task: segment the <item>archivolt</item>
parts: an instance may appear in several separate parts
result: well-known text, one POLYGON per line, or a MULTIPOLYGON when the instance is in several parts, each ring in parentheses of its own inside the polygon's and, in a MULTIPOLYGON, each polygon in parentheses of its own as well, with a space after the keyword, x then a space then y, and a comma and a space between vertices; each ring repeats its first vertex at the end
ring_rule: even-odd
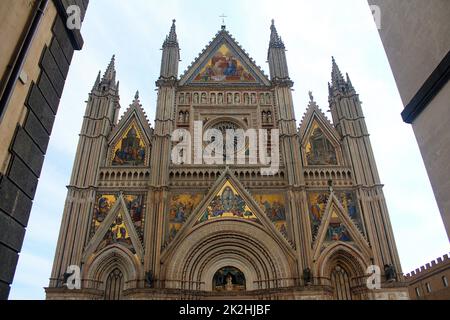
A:
POLYGON ((83 271, 84 279, 92 280, 95 283, 100 284, 100 289, 104 289, 104 285, 108 276, 114 269, 118 268, 123 273, 125 285, 131 281, 138 280, 142 275, 141 265, 136 256, 132 254, 129 250, 119 245, 113 245, 102 250, 88 259, 83 271))
MULTIPOLYGON (((291 268, 294 264, 292 260, 275 240, 263 230, 252 223, 232 220, 219 220, 206 223, 195 229, 185 238, 171 256, 166 259, 163 268, 167 280, 181 280, 185 284, 202 283, 201 290, 212 290, 212 280, 215 273, 221 268, 229 266, 238 268, 244 273, 247 283, 247 290, 253 290, 279 286, 286 286, 288 279, 294 278, 291 268)), ((182 282, 168 281, 166 286, 179 288, 182 282)))
POLYGON ((329 278, 333 268, 338 264, 345 266, 346 270, 351 273, 351 276, 354 277, 363 276, 366 268, 369 264, 366 258, 357 250, 351 246, 347 244, 343 243, 337 243, 332 245, 326 249, 322 253, 316 264, 316 274, 321 277, 329 278))

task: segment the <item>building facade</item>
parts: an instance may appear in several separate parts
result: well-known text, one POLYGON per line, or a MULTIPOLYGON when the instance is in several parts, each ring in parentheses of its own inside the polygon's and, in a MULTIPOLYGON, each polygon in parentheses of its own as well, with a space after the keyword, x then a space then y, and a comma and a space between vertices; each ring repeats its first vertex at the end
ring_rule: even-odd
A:
POLYGON ((2 0, 0 4, 0 180, 0 300, 8 298, 31 209, 58 106, 74 51, 82 49, 83 41, 79 29, 67 29, 66 24, 68 17, 67 9, 71 5, 78 5, 79 20, 83 21, 89 0, 68 1, 54 0, 2 0))
POLYGON ((444 255, 444 257, 433 261, 407 274, 406 279, 408 283, 410 298, 416 300, 450 300, 450 289, 449 285, 450 273, 450 260, 448 255, 444 255))
POLYGON ((450 124, 449 104, 450 98, 450 19, 450 2, 446 0, 432 0, 428 1, 414 0, 368 0, 369 4, 378 7, 380 20, 379 33, 394 75, 405 108, 401 115, 405 122, 412 125, 448 236, 450 240, 450 138, 446 131, 450 124))
POLYGON ((311 100, 300 126, 296 124, 285 46, 272 22, 268 57, 270 76, 266 76, 223 26, 207 47, 180 77, 178 70, 180 51, 174 22, 163 45, 155 124, 151 126, 140 103, 138 94, 120 119, 119 86, 116 77, 114 56, 103 76, 99 74, 89 97, 65 207, 50 285, 46 290, 48 299, 223 299, 232 298, 279 299, 408 299, 408 292, 402 274, 391 225, 359 98, 348 76, 344 78, 333 57, 329 101, 333 122, 328 120, 310 94, 311 100), (232 151, 244 156, 244 164, 231 163, 217 150, 216 164, 202 159, 202 146, 206 150, 234 130, 248 131, 255 128, 264 134, 244 142, 231 138, 232 151), (279 160, 279 168, 270 172, 260 170, 269 163, 251 164, 253 140, 268 142, 262 155, 271 157, 271 165, 279 160), (381 289, 368 290, 366 269, 371 265, 381 266, 381 289), (80 270, 81 289, 69 290, 75 272, 69 272, 74 266, 80 270), (192 146, 190 137, 204 133, 204 141, 192 146))

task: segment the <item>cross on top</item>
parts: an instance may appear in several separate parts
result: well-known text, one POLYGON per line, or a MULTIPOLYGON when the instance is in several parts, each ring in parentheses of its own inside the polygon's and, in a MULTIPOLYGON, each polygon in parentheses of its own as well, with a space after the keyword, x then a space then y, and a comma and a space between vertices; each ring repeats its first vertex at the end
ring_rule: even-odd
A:
POLYGON ((222 18, 222 27, 225 27, 225 18, 226 18, 228 17, 224 14, 223 14, 218 17, 222 18))

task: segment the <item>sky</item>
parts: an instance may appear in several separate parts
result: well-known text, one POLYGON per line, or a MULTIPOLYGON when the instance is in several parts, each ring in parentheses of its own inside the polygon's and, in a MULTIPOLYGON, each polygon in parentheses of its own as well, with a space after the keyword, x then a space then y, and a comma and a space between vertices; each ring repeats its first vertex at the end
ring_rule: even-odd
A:
POLYGON ((267 59, 271 19, 275 19, 277 28, 287 47, 287 57, 291 79, 295 82, 293 95, 296 118, 299 124, 309 102, 308 91, 312 91, 317 102, 324 112, 328 111, 328 93, 327 84, 331 78, 331 56, 335 57, 342 72, 348 72, 361 99, 386 199, 403 270, 407 273, 449 252, 450 247, 423 162, 411 126, 404 123, 400 116, 403 106, 370 10, 365 0, 325 0, 309 1, 229 0, 225 2, 164 0, 94 0, 90 3, 82 29, 85 45, 82 51, 76 53, 72 62, 51 139, 29 224, 11 292, 10 299, 44 299, 51 271, 66 195, 87 99, 99 70, 104 71, 112 56, 116 55, 117 78, 120 82, 120 92, 122 113, 132 101, 136 90, 140 90, 140 100, 150 120, 154 119, 156 100, 155 82, 159 76, 162 43, 170 28, 172 19, 176 19, 178 37, 181 49, 180 75, 186 69, 218 32, 222 23, 220 15, 225 14, 227 29, 265 72, 269 74, 267 59))

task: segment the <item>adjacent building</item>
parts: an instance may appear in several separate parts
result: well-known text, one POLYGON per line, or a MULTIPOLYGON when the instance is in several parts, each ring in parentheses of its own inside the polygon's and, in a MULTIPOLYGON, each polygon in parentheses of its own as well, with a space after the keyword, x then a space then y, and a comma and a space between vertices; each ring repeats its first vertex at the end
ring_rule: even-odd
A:
POLYGON ((369 0, 369 5, 378 6, 373 8, 379 23, 379 32, 405 107, 402 116, 405 122, 412 125, 435 195, 447 233, 450 239, 450 136, 447 131, 450 126, 450 18, 450 0, 369 0))
POLYGON ((68 15, 67 10, 70 5, 77 5, 80 20, 83 20, 89 0, 1 0, 0 5, 0 178, 0 299, 7 299, 21 249, 32 205, 54 121, 70 64, 75 50, 80 50, 83 44, 83 40, 78 29, 69 30, 66 26, 68 15))
POLYGON ((450 260, 448 255, 445 256, 425 265, 406 275, 406 279, 408 283, 410 298, 416 300, 450 300, 450 288, 449 284, 450 274, 450 260))

